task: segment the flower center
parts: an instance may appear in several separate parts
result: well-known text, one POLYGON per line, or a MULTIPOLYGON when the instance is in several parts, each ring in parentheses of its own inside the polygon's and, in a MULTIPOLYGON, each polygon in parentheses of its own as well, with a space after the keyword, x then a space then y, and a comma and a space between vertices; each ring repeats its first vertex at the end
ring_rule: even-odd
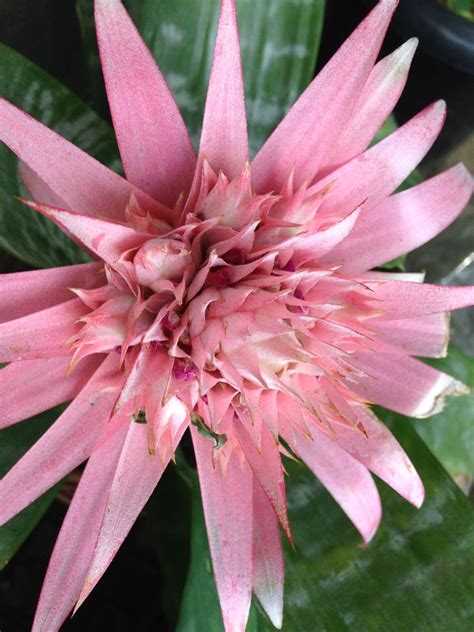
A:
POLYGON ((328 343, 339 348, 336 355, 352 351, 363 333, 360 322, 372 314, 365 313, 364 298, 357 300, 357 310, 341 310, 342 297, 360 290, 333 270, 321 267, 313 243, 306 238, 321 198, 305 206, 305 223, 296 223, 297 210, 302 204, 301 192, 292 193, 290 186, 280 195, 257 196, 251 191, 249 173, 245 170, 240 177, 230 182, 223 176, 208 176, 192 209, 174 209, 175 226, 156 224, 147 212, 139 207, 136 200, 127 209, 128 222, 141 234, 149 234, 139 247, 125 252, 115 262, 105 266, 107 285, 93 290, 81 290, 77 293, 92 310, 83 319, 83 326, 72 342, 75 348, 73 364, 89 354, 119 350, 123 364, 129 357, 134 363, 142 350, 148 350, 164 363, 169 363, 173 387, 181 392, 198 382, 200 395, 221 379, 237 388, 243 379, 255 386, 276 385, 285 380, 285 387, 291 391, 294 374, 342 376, 347 370, 340 359, 327 358, 328 343))
POLYGON ((148 241, 138 250, 133 260, 135 276, 137 281, 140 285, 145 286, 157 292, 163 291, 163 281, 168 281, 175 282, 179 281, 187 274, 191 274, 194 270, 193 260, 190 252, 186 247, 184 243, 175 239, 170 239, 156 238, 148 241))

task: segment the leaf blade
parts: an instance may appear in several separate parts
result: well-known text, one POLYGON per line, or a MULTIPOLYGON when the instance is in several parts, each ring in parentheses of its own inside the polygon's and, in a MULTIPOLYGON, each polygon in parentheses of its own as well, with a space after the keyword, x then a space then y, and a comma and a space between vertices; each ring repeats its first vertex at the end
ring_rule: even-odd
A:
MULTIPOLYGON (((2 477, 40 437, 54 421, 59 413, 56 408, 40 415, 0 431, 0 440, 2 447, 0 463, 0 477, 2 477)), ((0 571, 4 568, 23 543, 44 514, 56 495, 62 483, 60 483, 49 490, 36 501, 10 521, 0 528, 0 571)))

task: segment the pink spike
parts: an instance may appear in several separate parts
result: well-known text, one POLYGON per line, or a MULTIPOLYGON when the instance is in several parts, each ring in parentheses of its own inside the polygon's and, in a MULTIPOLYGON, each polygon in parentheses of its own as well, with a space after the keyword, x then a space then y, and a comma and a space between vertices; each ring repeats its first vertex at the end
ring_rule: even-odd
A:
POLYGON ((371 540, 377 529, 381 519, 381 501, 375 484, 367 469, 346 452, 331 441, 324 433, 312 426, 311 430, 313 441, 297 434, 296 439, 298 453, 341 507, 359 531, 366 542, 371 540))
POLYGON ((318 212, 323 217, 339 217, 344 216, 353 209, 355 204, 360 204, 365 200, 364 206, 365 212, 377 205, 394 191, 411 173, 430 149, 443 126, 446 114, 446 104, 442 101, 438 101, 425 109, 385 139, 380 142, 327 176, 308 189, 308 196, 330 185, 331 189, 324 199, 318 212))
POLYGON ((344 163, 358 155, 366 149, 379 129, 393 110, 405 86, 412 60, 419 41, 413 37, 396 50, 375 65, 344 129, 337 140, 328 161, 324 166, 324 173, 332 171, 333 167, 344 163))
POLYGON ((251 467, 255 478, 266 494, 276 515, 290 542, 293 542, 287 513, 284 474, 278 446, 265 422, 260 425, 259 437, 260 441, 260 449, 256 448, 248 431, 242 423, 235 422, 234 427, 240 444, 251 467))
POLYGON ((184 406, 174 397, 163 410, 156 421, 147 420, 147 424, 143 424, 131 422, 111 485, 104 512, 104 516, 97 539, 95 550, 76 608, 77 610, 90 593, 108 567, 156 486, 189 423, 184 406), (161 459, 158 453, 150 454, 148 439, 148 423, 163 422, 163 417, 170 420, 172 428, 170 444, 165 452, 167 458, 161 459))
POLYGON ((110 265, 116 263, 123 253, 129 250, 140 247, 150 236, 137 232, 127 225, 75 212, 48 206, 24 200, 25 204, 49 218, 61 227, 66 230, 79 240, 87 249, 94 253, 110 265))
POLYGON ((234 0, 221 0, 221 11, 206 102, 199 154, 208 160, 213 169, 217 171, 222 170, 228 178, 238 177, 248 159, 248 141, 243 82, 235 5, 234 0))
POLYGON ((117 411, 122 409, 126 404, 142 394, 147 387, 152 386, 156 400, 160 402, 160 407, 169 382, 171 378, 171 372, 173 364, 173 359, 163 350, 154 348, 152 344, 148 344, 141 347, 134 363, 130 370, 126 381, 118 399, 115 407, 117 411))
POLYGON ((68 341, 78 333, 80 327, 77 321, 89 310, 78 298, 8 322, 0 324, 0 362, 9 362, 17 360, 35 359, 71 355, 71 350, 68 341))
POLYGON ((206 394, 212 430, 218 431, 220 421, 224 418, 230 405, 232 400, 236 395, 236 391, 228 386, 226 387, 223 383, 219 383, 213 388, 209 389, 206 394))
POLYGON ((439 286, 406 281, 390 280, 372 281, 369 276, 364 282, 372 292, 372 298, 369 302, 372 306, 381 310, 392 318, 404 319, 460 309, 474 304, 474 286, 439 286))
POLYGON ((119 0, 95 0, 95 17, 100 54, 110 107, 120 151, 128 180, 155 199, 172 208, 181 193, 188 193, 196 161, 193 147, 183 120, 172 95, 152 56, 119 0))
POLYGON ((191 431, 197 463, 205 517, 214 572, 226 632, 245 632, 250 607, 252 587, 252 475, 249 465, 234 452, 224 474, 218 462, 213 468, 213 442, 199 434, 196 428, 192 427, 191 431))
POLYGON ((53 632, 58 631, 78 599, 91 562, 104 513, 107 499, 128 428, 127 424, 117 424, 116 418, 110 422, 118 428, 112 434, 109 427, 107 437, 93 450, 75 493, 71 504, 63 523, 51 556, 36 612, 32 632, 53 632))
POLYGON ((253 512, 254 516, 253 539, 253 589, 263 608, 269 617, 273 625, 278 629, 282 629, 283 611, 284 569, 284 558, 278 526, 278 521, 269 500, 258 483, 254 479, 253 490, 253 512))
POLYGON ((25 360, 12 363, 0 370, 0 389, 2 396, 0 403, 0 428, 5 428, 20 421, 24 420, 72 399, 77 395, 89 380, 100 364, 104 360, 103 356, 96 355, 83 361, 69 377, 66 376, 70 358, 52 358, 36 360, 25 360))
POLYGON ((415 356, 440 358, 438 357, 446 357, 449 340, 449 313, 442 312, 418 317, 396 320, 387 318, 373 319, 366 325, 369 329, 376 332, 375 349, 379 343, 388 343, 394 346, 396 350, 415 356))
POLYGON ((294 239, 294 246, 290 241, 290 246, 293 250, 293 254, 292 259, 296 265, 300 265, 309 261, 318 259, 334 249, 345 239, 349 236, 357 222, 361 209, 357 209, 342 220, 337 222, 325 230, 316 231, 312 234, 300 236, 294 239))
POLYGON ((337 424, 333 424, 333 434, 329 434, 330 439, 383 480, 411 503, 418 508, 422 505, 424 497, 424 490, 422 482, 410 460, 398 442, 384 424, 378 420, 371 410, 365 407, 358 407, 357 413, 364 430, 363 432, 358 428, 353 429, 337 424))
MULTIPOLYGON (((258 153, 252 164, 254 171, 254 184, 258 192, 280 191, 294 169, 294 184, 296 188, 306 181, 311 181, 327 160, 333 144, 342 126, 348 119, 372 69, 392 14, 397 4, 397 0, 382 0, 346 41, 300 97, 258 153)), ((358 205, 362 198, 352 200, 358 205)))
POLYGON ((33 199, 37 202, 54 206, 58 206, 62 208, 68 208, 66 202, 52 191, 50 187, 31 169, 23 161, 19 160, 18 163, 18 172, 23 183, 33 199))
POLYGON ((424 418, 438 413, 443 409, 446 397, 466 394, 470 390, 461 383, 450 376, 435 369, 413 358, 395 355, 362 351, 358 351, 351 355, 350 364, 363 371, 368 377, 360 377, 356 383, 351 382, 350 387, 353 391, 368 401, 373 402, 411 417, 424 418))
MULTIPOLYGON (((0 98, 0 138, 42 181, 54 194, 65 202, 68 207, 87 214, 97 214, 114 219, 122 219, 133 188, 124 179, 66 140, 5 100, 0 98)), ((150 203, 148 196, 138 192, 138 197, 145 205, 150 203)))
POLYGON ((422 245, 437 235, 456 219, 468 202, 472 193, 472 177, 463 165, 460 164, 408 190, 389 197, 374 207, 363 208, 355 227, 344 241, 338 245, 323 259, 323 263, 340 266, 343 273, 356 274, 385 263, 422 245))
POLYGON ((0 525, 4 524, 30 504, 88 457, 103 427, 109 420, 117 393, 124 378, 118 371, 118 357, 114 354, 107 358, 75 399, 53 425, 13 467, 0 482, 0 525))
POLYGON ((53 306, 71 299, 73 295, 69 288, 78 287, 85 288, 93 288, 105 280, 102 271, 103 267, 101 263, 89 263, 48 269, 4 274, 0 276, 0 291, 2 298, 0 305, 0 323, 18 318, 53 306))

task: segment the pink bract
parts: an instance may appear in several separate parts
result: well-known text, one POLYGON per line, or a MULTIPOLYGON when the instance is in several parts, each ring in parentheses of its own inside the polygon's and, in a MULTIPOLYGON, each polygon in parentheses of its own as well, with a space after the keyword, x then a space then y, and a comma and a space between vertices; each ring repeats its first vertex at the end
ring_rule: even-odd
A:
POLYGON ((370 271, 377 266, 430 240, 458 216, 472 193, 472 179, 460 164, 409 190, 394 193, 431 147, 444 122, 445 103, 433 103, 386 139, 366 149, 401 95, 416 46, 414 39, 375 64, 396 0, 382 0, 317 76, 250 163, 236 14, 233 0, 223 0, 199 149, 197 156, 169 88, 119 0, 95 0, 97 32, 111 112, 126 176, 125 180, 4 100, 0 101, 0 137, 20 158, 23 178, 34 200, 26 203, 55 222, 96 258, 96 262, 56 269, 9 274, 1 277, 0 361, 10 364, 0 371, 2 428, 69 400, 73 400, 57 421, 0 482, 2 525, 84 461, 89 459, 52 553, 33 628, 37 632, 56 632, 75 605, 83 602, 107 568, 154 489, 186 430, 191 427, 214 569, 226 632, 244 631, 253 591, 277 628, 282 624, 284 566, 278 526, 290 537, 281 454, 291 448, 319 478, 368 542, 381 519, 381 503, 371 473, 378 475, 418 508, 423 501, 423 485, 401 446, 369 408, 373 402, 407 415, 423 418, 440 410, 445 396, 464 393, 465 386, 411 356, 441 357, 447 352, 448 312, 474 303, 474 288, 423 285, 419 275, 370 271))

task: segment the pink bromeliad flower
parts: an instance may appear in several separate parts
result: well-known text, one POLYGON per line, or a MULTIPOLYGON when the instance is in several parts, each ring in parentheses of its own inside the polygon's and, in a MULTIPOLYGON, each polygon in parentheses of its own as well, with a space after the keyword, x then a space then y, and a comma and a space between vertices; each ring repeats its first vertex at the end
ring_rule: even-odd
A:
POLYGON ((375 64, 396 0, 382 0, 349 38, 295 104, 250 164, 249 159, 242 74, 234 0, 223 0, 199 150, 197 157, 169 88, 119 0, 96 0, 96 25, 109 102, 127 179, 120 177, 3 99, 0 103, 0 138, 20 157, 22 177, 34 200, 26 203, 58 224, 97 260, 88 264, 4 275, 1 279, 0 361, 9 365, 0 371, 2 428, 67 401, 72 401, 56 422, 0 482, 2 525, 84 461, 89 459, 52 553, 33 628, 37 632, 56 632, 75 604, 81 604, 104 573, 154 489, 186 430, 191 429, 215 575, 226 632, 244 631, 253 591, 277 628, 281 627, 284 571, 279 525, 290 538, 281 455, 292 449, 319 478, 368 542, 375 533, 381 517, 381 504, 371 471, 419 508, 424 488, 407 455, 369 408, 373 402, 409 416, 426 417, 440 410, 445 396, 464 392, 463 385, 411 356, 439 357, 447 353, 448 312, 474 303, 474 288, 425 285, 419 275, 373 271, 377 266, 428 241, 462 211, 472 192, 472 179, 461 164, 405 192, 393 194, 430 148, 444 123, 445 107, 441 101, 428 107, 386 139, 366 149, 393 108, 404 86, 416 43, 414 39, 375 64))

